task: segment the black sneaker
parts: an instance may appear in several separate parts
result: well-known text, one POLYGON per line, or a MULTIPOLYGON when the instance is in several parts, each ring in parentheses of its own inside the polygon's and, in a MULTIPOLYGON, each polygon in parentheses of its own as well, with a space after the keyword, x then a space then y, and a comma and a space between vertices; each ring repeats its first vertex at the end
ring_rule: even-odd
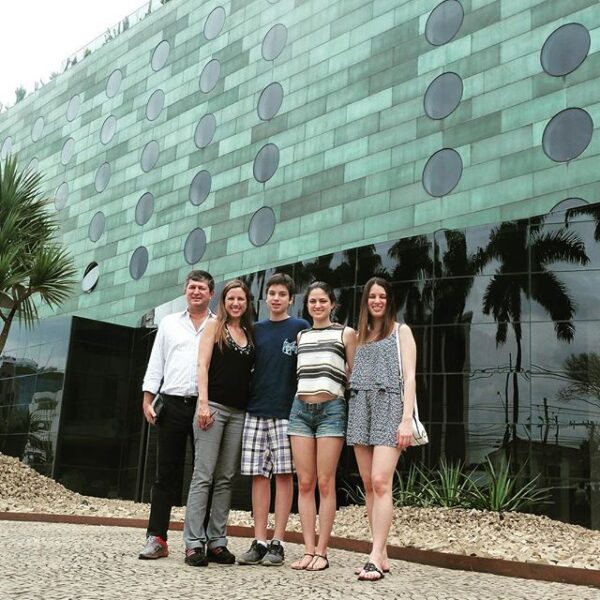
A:
POLYGON ((221 546, 223 547, 218 547, 208 550, 207 556, 207 560, 213 563, 229 565, 235 563, 235 556, 230 552, 226 546, 221 546))
POLYGON ((186 549, 185 553, 185 557, 184 561, 187 565, 195 567, 208 566, 208 560, 203 547, 197 547, 192 549, 186 549))
POLYGON ((260 544, 254 539, 249 550, 241 555, 238 559, 238 564, 243 565, 256 565, 260 564, 265 555, 267 554, 268 548, 266 545, 260 544))
POLYGON ((283 565, 284 561, 284 550, 283 546, 279 540, 272 540, 269 544, 268 549, 266 553, 261 562, 262 565, 267 566, 279 566, 283 565))

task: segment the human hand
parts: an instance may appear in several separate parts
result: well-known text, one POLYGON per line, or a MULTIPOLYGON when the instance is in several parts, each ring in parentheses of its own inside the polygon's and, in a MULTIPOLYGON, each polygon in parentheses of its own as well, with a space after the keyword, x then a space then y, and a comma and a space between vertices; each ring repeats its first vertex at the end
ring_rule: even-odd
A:
POLYGON ((146 420, 149 424, 154 425, 156 424, 156 414, 152 406, 151 402, 143 401, 143 413, 146 420))
POLYGON ((203 430, 207 430, 214 422, 214 416, 215 412, 211 412, 210 408, 207 404, 203 404, 198 407, 197 411, 197 415, 198 427, 203 430))
POLYGON ((412 424, 411 420, 405 420, 403 419, 400 424, 397 430, 397 448, 403 450, 411 445, 412 437, 412 424))

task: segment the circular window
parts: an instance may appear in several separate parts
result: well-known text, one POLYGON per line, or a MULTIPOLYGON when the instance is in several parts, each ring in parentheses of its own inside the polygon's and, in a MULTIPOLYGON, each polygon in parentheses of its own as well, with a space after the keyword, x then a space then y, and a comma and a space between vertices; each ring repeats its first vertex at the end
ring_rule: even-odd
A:
POLYGON ((540 58, 541 64, 545 72, 553 76, 563 76, 577 69, 587 57, 590 47, 591 40, 589 32, 583 25, 576 23, 569 23, 558 28, 547 38, 542 48, 540 58))
POLYGON ((284 49, 287 39, 287 29, 283 24, 279 23, 272 27, 266 34, 262 44, 262 55, 265 60, 271 61, 278 57, 284 49))
POLYGON ((75 147, 75 143, 74 139, 70 137, 64 142, 61 153, 61 163, 66 166, 71 160, 73 156, 75 147))
POLYGON ((149 259, 148 250, 143 246, 139 246, 133 253, 130 260, 129 268, 131 279, 138 280, 143 276, 147 268, 149 259))
POLYGON ((562 200, 553 207, 549 212, 550 214, 553 213, 562 212, 570 209, 577 208, 588 205, 587 201, 581 198, 567 198, 562 200))
POLYGON ((458 152, 450 148, 445 148, 433 154, 427 162, 424 168, 422 178, 422 183, 425 189, 431 196, 438 197, 446 195, 452 191, 456 186, 461 178, 463 165, 462 160, 458 152))
POLYGON ((11 136, 7 136, 9 137, 6 137, 2 145, 2 147, 0 153, 0 159, 5 160, 10 153, 11 153, 13 145, 13 141, 11 136))
POLYGON ((35 142, 39 141, 42 137, 45 123, 44 118, 41 116, 36 119, 36 120, 32 128, 31 136, 33 141, 35 142))
POLYGON ((426 91, 424 99, 424 109, 426 114, 433 119, 442 119, 449 115, 454 111, 461 101, 463 90, 463 84, 460 76, 452 72, 442 74, 433 80, 426 91))
POLYGON ((111 174, 111 168, 109 163, 105 162, 98 169, 96 173, 95 180, 95 188, 98 193, 102 192, 107 187, 110 180, 111 174))
POLYGON ((100 273, 99 267, 96 262, 91 262, 86 268, 81 282, 82 290, 86 293, 91 293, 95 288, 98 282, 100 273))
POLYGON ((223 7, 217 6, 208 16, 204 25, 204 35, 207 40, 211 40, 216 38, 222 30, 225 20, 225 11, 223 7))
POLYGON ((194 177, 190 185, 189 194, 189 200, 193 205, 197 206, 203 203, 208 196, 211 190, 212 179, 210 173, 204 170, 197 173, 194 177))
POLYGON ((433 9, 426 22, 425 33, 426 38, 430 44, 437 46, 442 45, 452 40, 458 32, 462 24, 464 16, 463 8, 460 2, 456 0, 444 0, 433 9))
POLYGON ((141 167, 144 172, 149 172, 156 164, 158 160, 160 151, 159 146, 157 141, 153 140, 146 144, 142 151, 140 162, 141 167))
POLYGON ((151 66, 154 71, 158 71, 163 68, 167 61, 169 54, 170 50, 170 46, 168 40, 162 40, 155 48, 152 55, 151 62, 151 66))
POLYGON ((212 59, 204 67, 200 76, 200 88, 203 93, 207 93, 213 90, 217 83, 220 75, 220 68, 221 70, 220 62, 216 59, 212 59))
POLYGON ((259 118, 266 121, 272 119, 278 112, 282 104, 284 92, 281 84, 277 82, 273 82, 264 88, 259 98, 257 109, 259 118))
POLYGON ((61 210, 66 204, 68 199, 69 191, 69 187, 67 183, 63 181, 58 187, 55 192, 55 206, 57 210, 61 210))
POLYGON ((79 112, 81 103, 80 96, 75 94, 70 100, 67 107, 66 115, 67 121, 71 122, 76 118, 79 112))
POLYGON ((107 97, 111 98, 115 96, 118 92, 120 88, 123 76, 120 69, 115 69, 109 76, 107 80, 106 87, 106 93, 107 97))
POLYGON ((194 141, 196 146, 201 149, 209 145, 213 138, 216 130, 216 119, 213 113, 208 113, 201 118, 196 128, 194 136, 194 141))
POLYGON ((263 207, 254 213, 251 219, 248 232, 250 241, 254 246, 261 246, 267 243, 271 237, 274 231, 276 221, 274 211, 269 207, 263 207))
POLYGON ((206 237, 204 232, 201 228, 197 228, 191 231, 186 240, 184 248, 184 258, 188 264, 192 265, 198 262, 202 257, 206 248, 206 237))
POLYGON ((30 161, 27 167, 27 169, 31 170, 32 171, 37 171, 39 166, 39 160, 35 157, 33 157, 30 161))
POLYGON ((585 110, 578 108, 567 108, 554 116, 545 127, 542 143, 544 151, 548 157, 557 162, 564 162, 572 160, 581 154, 587 147, 591 140, 593 132, 593 122, 590 116, 585 110))
POLYGON ((135 219, 138 225, 143 225, 147 223, 151 217, 153 213, 154 209, 154 196, 149 192, 145 192, 140 198, 136 206, 135 215, 135 219))
POLYGON ((256 180, 263 183, 269 180, 277 170, 279 162, 279 149, 275 144, 269 143, 262 147, 257 154, 254 161, 253 172, 256 180))
POLYGON ((117 121, 116 117, 113 115, 109 115, 106 119, 101 127, 100 138, 102 144, 108 144, 112 139, 116 133, 117 121))
POLYGON ((160 115, 164 107, 165 95, 162 89, 158 89, 153 92, 148 100, 146 107, 146 116, 148 120, 152 121, 156 119, 160 115))
POLYGON ((90 222, 88 233, 89 239, 93 242, 98 241, 104 232, 105 226, 105 216, 103 212, 100 211, 95 214, 90 222))

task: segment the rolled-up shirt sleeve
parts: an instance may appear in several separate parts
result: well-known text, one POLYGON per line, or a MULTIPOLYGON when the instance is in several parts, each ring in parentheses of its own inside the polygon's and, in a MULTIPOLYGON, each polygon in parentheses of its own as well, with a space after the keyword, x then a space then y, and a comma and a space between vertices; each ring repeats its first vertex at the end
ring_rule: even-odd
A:
POLYGON ((147 368, 143 382, 142 390, 149 393, 155 394, 159 391, 161 382, 163 378, 165 361, 164 344, 164 327, 159 325, 158 331, 154 342, 147 368))

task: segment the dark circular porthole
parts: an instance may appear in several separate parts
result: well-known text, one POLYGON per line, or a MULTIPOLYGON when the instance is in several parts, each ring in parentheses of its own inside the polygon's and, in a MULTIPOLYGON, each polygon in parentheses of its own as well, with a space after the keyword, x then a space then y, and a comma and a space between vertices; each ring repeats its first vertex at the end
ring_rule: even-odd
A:
POLYGON ((66 115, 67 121, 72 122, 76 118, 78 114, 80 109, 81 101, 80 96, 76 93, 70 100, 67 107, 66 115))
POLYGON ((190 185, 189 192, 189 199, 192 205, 198 206, 203 203, 206 199, 211 191, 212 179, 210 174, 207 170, 202 170, 195 175, 190 185))
POLYGON ((540 61, 545 72, 556 77, 567 75, 577 69, 587 57, 590 48, 591 40, 589 32, 586 27, 578 23, 570 23, 561 26, 548 36, 541 50, 540 61))
POLYGON ((140 162, 141 167, 144 172, 148 172, 153 169, 156 164, 157 164, 160 152, 159 145, 157 141, 153 140, 146 144, 142 151, 140 162))
POLYGON ((135 280, 139 280, 144 274, 147 268, 149 260, 148 249, 143 246, 139 246, 133 253, 130 260, 129 268, 130 276, 135 280))
POLYGON ((261 246, 267 243, 273 234, 276 222, 274 211, 269 207, 263 207, 255 212, 251 219, 248 233, 250 242, 255 246, 261 246))
POLYGON ((111 168, 109 163, 105 162, 98 169, 95 176, 95 188, 98 193, 100 193, 105 190, 109 183, 111 176, 111 168))
POLYGON ((13 140, 11 136, 7 136, 4 141, 1 148, 0 153, 0 159, 2 160, 6 159, 9 154, 11 154, 13 146, 13 140))
POLYGON ((456 186, 461 178, 463 166, 461 157, 457 151, 451 148, 445 148, 438 151, 431 156, 425 165, 422 176, 422 184, 429 195, 436 197, 440 197, 449 194, 456 186))
POLYGON ((54 197, 55 204, 55 208, 60 211, 66 204, 68 199, 69 191, 69 187, 67 183, 63 181, 57 188, 55 192, 55 199, 54 197))
POLYGON ((97 262, 92 262, 86 267, 81 283, 82 291, 86 293, 91 293, 95 288, 97 284, 99 279, 100 271, 99 266, 97 262))
POLYGON ((45 123, 44 118, 41 116, 36 119, 36 120, 32 128, 31 136, 33 141, 35 142, 39 141, 42 137, 45 123))
POLYGON ((221 31, 224 25, 226 14, 224 8, 221 6, 214 8, 208 16, 205 22, 203 32, 206 39, 209 40, 215 39, 221 31))
POLYGON ((109 76, 107 80, 106 87, 106 94, 108 98, 114 97, 118 92, 120 88, 122 81, 122 73, 120 69, 115 69, 109 76))
POLYGON ((61 152, 61 163, 66 166, 71 160, 73 156, 75 148, 75 140, 70 137, 64 142, 61 152))
POLYGON ((164 67, 168 59, 170 48, 169 42, 166 40, 162 40, 155 48, 152 55, 151 62, 151 66, 154 71, 158 71, 164 67))
POLYGON ((139 225, 144 225, 148 222, 152 215, 154 211, 154 198, 153 194, 149 192, 145 192, 139 199, 137 205, 136 204, 135 217, 136 223, 139 225))
POLYGON ((206 64, 201 73, 199 82, 200 90, 204 93, 208 93, 213 90, 217 83, 220 75, 220 71, 221 67, 220 62, 216 59, 212 59, 206 64))
POLYGON ((446 117, 452 113, 460 103, 463 92, 463 84, 462 80, 458 74, 452 72, 448 72, 440 75, 433 80, 426 91, 424 99, 424 108, 425 112, 430 118, 438 120, 446 117))
POLYGON ((109 115, 105 120, 101 128, 100 137, 101 143, 105 145, 109 143, 113 138, 116 132, 117 124, 117 118, 113 115, 109 115))
POLYGON ((153 92, 148 100, 146 107, 146 116, 148 120, 152 121, 158 118, 162 111, 164 106, 165 95, 162 89, 158 89, 153 92))
POLYGON ((257 112, 260 119, 266 121, 272 119, 278 112, 282 104, 284 94, 282 85, 277 82, 273 82, 264 88, 260 95, 257 107, 257 112))
POLYGON ((105 228, 105 217, 104 212, 98 211, 93 217, 90 223, 88 231, 88 236, 91 241, 94 242, 98 241, 104 232, 105 228))
POLYGON ((190 232, 186 240, 184 248, 184 257, 187 263, 192 265, 198 262, 202 257, 206 248, 206 237, 204 232, 201 228, 196 228, 190 232))
POLYGON ((433 9, 427 20, 425 30, 425 36, 429 43, 435 46, 439 46, 447 43, 455 37, 461 27, 464 17, 464 11, 461 3, 457 0, 444 0, 433 9))
POLYGON ((542 144, 544 151, 548 157, 557 162, 564 162, 572 160, 584 152, 591 140, 593 132, 593 122, 591 116, 584 110, 580 108, 567 108, 554 116, 546 125, 543 135, 542 144))
POLYGON ((277 169, 279 164, 279 149, 275 144, 270 143, 263 146, 258 152, 254 160, 253 171, 255 179, 259 182, 263 183, 269 180, 273 176, 277 169))
POLYGON ((194 140, 195 144, 199 149, 203 149, 210 144, 216 131, 216 119, 213 113, 208 113, 203 116, 198 123, 194 135, 194 140))
POLYGON ((287 29, 284 24, 278 23, 271 28, 264 37, 262 45, 262 55, 265 60, 269 61, 273 61, 280 55, 284 48, 287 41, 287 29))

